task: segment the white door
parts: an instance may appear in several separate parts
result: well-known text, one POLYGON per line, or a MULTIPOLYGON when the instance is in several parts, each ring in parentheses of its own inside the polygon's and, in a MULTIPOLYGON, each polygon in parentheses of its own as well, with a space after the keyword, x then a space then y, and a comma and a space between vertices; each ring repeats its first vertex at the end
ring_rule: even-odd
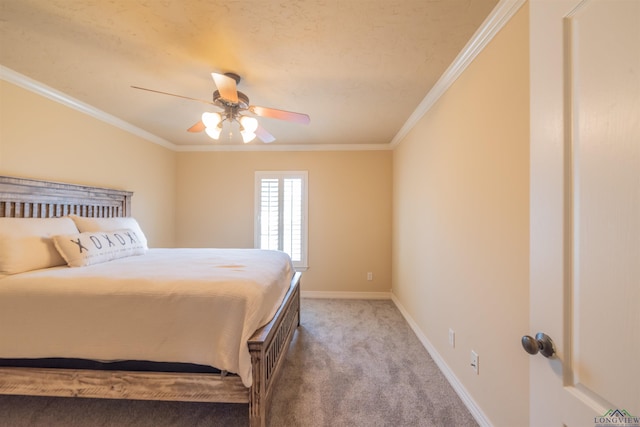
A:
POLYGON ((555 342, 556 355, 548 359, 539 354, 530 356, 530 426, 550 427, 640 426, 640 0, 530 0, 531 131, 530 268, 530 337, 541 331, 555 342))

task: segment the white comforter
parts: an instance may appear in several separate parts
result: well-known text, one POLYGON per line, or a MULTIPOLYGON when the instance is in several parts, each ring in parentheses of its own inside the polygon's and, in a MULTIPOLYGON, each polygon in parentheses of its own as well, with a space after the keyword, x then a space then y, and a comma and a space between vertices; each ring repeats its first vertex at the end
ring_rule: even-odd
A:
POLYGON ((193 363, 207 365, 239 374, 245 386, 252 385, 250 357, 246 341, 254 332, 272 318, 289 287, 293 272, 290 258, 282 252, 245 249, 151 249, 144 255, 125 258, 101 264, 75 268, 59 267, 8 276, 0 280, 0 358, 70 357, 109 361, 118 360, 140 360, 193 363))

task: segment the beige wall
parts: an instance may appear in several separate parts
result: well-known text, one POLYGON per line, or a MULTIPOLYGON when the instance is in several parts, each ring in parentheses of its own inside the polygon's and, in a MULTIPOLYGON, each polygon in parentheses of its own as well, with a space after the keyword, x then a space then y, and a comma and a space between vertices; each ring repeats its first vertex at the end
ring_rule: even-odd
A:
POLYGON ((391 287, 391 174, 392 156, 391 151, 306 152, 184 152, 178 154, 177 215, 177 244, 181 246, 254 247, 254 173, 260 170, 308 170, 309 212, 309 270, 304 274, 302 290, 310 291, 388 292, 391 287), (373 281, 366 281, 366 272, 373 272, 373 281))
POLYGON ((510 426, 526 424, 528 419, 528 357, 520 348, 520 337, 528 331, 529 184, 528 7, 524 6, 512 19, 394 151, 393 174, 394 209, 393 232, 393 293, 494 426, 510 426), (470 367, 470 353, 473 348, 480 356, 480 372, 477 376, 470 367), (448 345, 448 328, 454 329, 456 334, 455 349, 448 345))
POLYGON ((132 210, 148 238, 150 246, 172 246, 174 239, 175 152, 152 143, 92 117, 4 81, 0 79, 0 174, 114 188, 133 191, 132 210))

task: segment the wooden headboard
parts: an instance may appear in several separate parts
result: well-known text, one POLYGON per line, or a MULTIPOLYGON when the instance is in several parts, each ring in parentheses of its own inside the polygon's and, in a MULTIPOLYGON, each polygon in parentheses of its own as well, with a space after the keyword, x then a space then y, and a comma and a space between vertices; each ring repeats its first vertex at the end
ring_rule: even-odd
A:
POLYGON ((0 217, 33 218, 45 218, 58 217, 73 214, 86 217, 118 217, 131 216, 131 202, 132 192, 126 191, 30 179, 5 176, 0 176, 0 217))

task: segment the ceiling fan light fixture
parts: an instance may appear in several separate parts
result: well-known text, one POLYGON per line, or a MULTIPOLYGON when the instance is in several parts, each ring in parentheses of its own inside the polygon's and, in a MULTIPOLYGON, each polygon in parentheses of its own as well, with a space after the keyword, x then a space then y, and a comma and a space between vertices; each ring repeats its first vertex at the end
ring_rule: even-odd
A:
POLYGON ((202 121, 205 125, 206 128, 213 128, 217 126, 222 120, 222 116, 218 113, 214 113, 204 112, 202 115, 202 121))
POLYGON ((240 123, 245 130, 255 135, 255 131, 256 131, 258 126, 258 122, 256 118, 246 116, 242 116, 240 119, 240 123))
POLYGON ((243 141, 245 144, 251 142, 256 136, 256 134, 252 132, 250 132, 246 129, 242 129, 240 133, 241 133, 243 141))
POLYGON ((219 139, 222 129, 221 123, 220 122, 217 126, 207 127, 205 129, 205 133, 206 131, 207 135, 216 140, 219 139))

